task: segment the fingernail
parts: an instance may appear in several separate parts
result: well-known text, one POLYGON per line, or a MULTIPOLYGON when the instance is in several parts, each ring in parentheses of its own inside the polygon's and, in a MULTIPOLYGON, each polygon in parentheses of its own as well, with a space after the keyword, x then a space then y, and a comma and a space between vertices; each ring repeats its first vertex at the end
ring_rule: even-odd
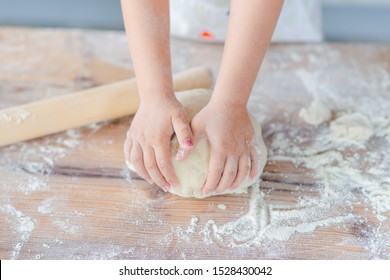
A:
POLYGON ((187 139, 186 141, 185 139, 185 144, 188 146, 193 146, 193 141, 191 139, 187 139))

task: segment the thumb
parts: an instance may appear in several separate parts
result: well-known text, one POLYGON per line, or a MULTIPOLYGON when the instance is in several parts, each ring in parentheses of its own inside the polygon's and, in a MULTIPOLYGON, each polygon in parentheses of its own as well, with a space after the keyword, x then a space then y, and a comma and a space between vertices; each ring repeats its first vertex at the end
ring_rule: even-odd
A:
POLYGON ((187 116, 183 114, 173 118, 172 123, 174 131, 178 140, 180 146, 179 151, 180 149, 185 150, 191 150, 194 144, 193 136, 187 116))
MULTIPOLYGON (((198 123, 197 120, 196 115, 195 117, 191 122, 190 126, 193 137, 192 139, 193 143, 193 147, 195 147, 199 140, 203 137, 205 137, 204 132, 199 125, 199 121, 198 123)), ((192 150, 192 148, 190 149, 185 149, 180 146, 179 147, 175 157, 178 160, 183 160, 188 157, 192 150)))

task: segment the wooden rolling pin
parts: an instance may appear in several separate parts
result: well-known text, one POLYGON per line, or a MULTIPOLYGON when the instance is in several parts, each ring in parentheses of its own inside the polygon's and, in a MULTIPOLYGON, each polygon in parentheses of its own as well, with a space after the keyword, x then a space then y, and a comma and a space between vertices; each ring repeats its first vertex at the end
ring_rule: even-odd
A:
MULTIPOLYGON (((2 110, 0 112, 0 147, 21 141, 27 140, 59 132, 97 122, 118 118, 135 113, 140 102, 135 78, 122 81, 81 91, 68 95, 52 98, 2 110)), ((196 88, 209 88, 212 84, 212 76, 210 70, 204 67, 198 67, 173 75, 174 90, 178 91, 196 88)))

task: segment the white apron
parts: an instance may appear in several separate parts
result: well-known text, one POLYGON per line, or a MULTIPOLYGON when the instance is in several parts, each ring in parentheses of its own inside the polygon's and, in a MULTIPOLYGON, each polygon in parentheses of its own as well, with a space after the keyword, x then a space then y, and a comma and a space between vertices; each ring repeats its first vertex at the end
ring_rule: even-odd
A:
MULTIPOLYGON (((174 36, 189 39, 213 42, 222 42, 225 40, 227 25, 229 17, 229 12, 230 0, 170 0, 171 10, 171 34, 174 36)), ((274 42, 317 42, 322 40, 323 36, 322 31, 321 8, 320 0, 285 0, 283 8, 275 31, 272 40, 274 42)))

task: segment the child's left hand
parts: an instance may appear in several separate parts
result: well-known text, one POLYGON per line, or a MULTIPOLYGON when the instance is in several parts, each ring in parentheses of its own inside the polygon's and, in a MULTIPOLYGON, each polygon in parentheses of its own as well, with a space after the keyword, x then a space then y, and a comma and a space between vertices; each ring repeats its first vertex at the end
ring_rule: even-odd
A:
MULTIPOLYGON (((206 182, 203 188, 203 194, 220 193, 228 189, 233 189, 239 186, 239 185, 249 173, 252 180, 255 177, 258 169, 259 161, 255 145, 255 136, 251 121, 246 106, 238 106, 234 104, 225 105, 211 101, 192 119, 191 127, 196 145, 200 138, 207 138, 210 143, 210 159, 208 175, 206 182)), ((183 157, 184 159, 191 151, 185 151, 183 157)))

